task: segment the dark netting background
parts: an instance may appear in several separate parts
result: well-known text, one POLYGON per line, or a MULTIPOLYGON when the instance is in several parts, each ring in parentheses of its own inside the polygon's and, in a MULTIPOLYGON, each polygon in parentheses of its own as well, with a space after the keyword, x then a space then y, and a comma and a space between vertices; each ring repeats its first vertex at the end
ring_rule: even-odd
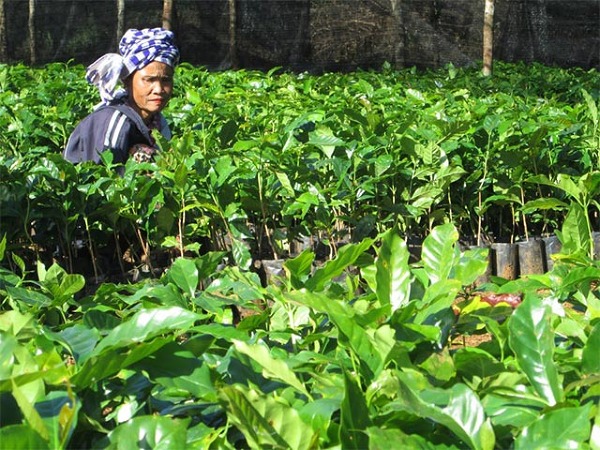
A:
MULTIPOLYGON (((437 67, 449 63, 461 66, 481 61, 484 0, 174 0, 174 14, 172 25, 182 52, 182 60, 216 69, 240 67, 266 69, 278 66, 294 70, 351 70, 357 68, 378 68, 386 61, 396 67, 437 67)), ((73 60, 87 65, 105 52, 116 51, 118 39, 117 0, 35 0, 35 15, 31 18, 29 12, 30 0, 0 0, 4 14, 0 16, 0 62, 33 62, 38 63, 73 60), (35 33, 35 56, 30 53, 29 29, 35 33)), ((538 62, 550 65, 566 67, 600 68, 600 0, 496 0, 494 31, 494 60, 538 62)), ((163 0, 127 0, 125 4, 124 29, 161 26, 163 0)))

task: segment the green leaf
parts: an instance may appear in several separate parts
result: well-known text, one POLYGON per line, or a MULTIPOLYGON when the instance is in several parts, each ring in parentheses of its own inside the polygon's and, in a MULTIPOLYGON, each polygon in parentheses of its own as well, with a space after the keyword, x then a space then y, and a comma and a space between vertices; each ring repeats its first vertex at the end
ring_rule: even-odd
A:
POLYGON ((493 392, 485 396, 482 402, 484 406, 486 414, 491 418, 492 423, 496 426, 507 426, 516 429, 522 429, 533 422, 539 417, 540 413, 546 405, 540 403, 539 399, 534 399, 507 386, 508 387, 496 387, 497 393, 493 392))
POLYGON ((458 237, 458 232, 452 222, 435 227, 432 231, 424 240, 422 248, 422 259, 424 268, 432 285, 438 281, 447 279, 450 275, 451 271, 459 256, 455 247, 458 237))
POLYGON ((598 408, 595 415, 594 422, 592 426, 592 429, 589 443, 592 450, 596 450, 600 449, 600 408, 598 408))
POLYGON ((561 253, 570 254, 572 253, 583 252, 583 254, 590 255, 591 242, 590 231, 587 214, 580 205, 573 203, 569 206, 569 211, 565 219, 559 236, 562 244, 561 253))
POLYGON ((324 266, 316 270, 312 277, 306 283, 306 289, 316 292, 323 290, 327 282, 342 274, 344 270, 354 263, 373 243, 373 239, 366 239, 358 244, 348 244, 343 246, 340 250, 336 258, 325 263, 324 266))
POLYGON ((193 260, 180 257, 175 260, 169 269, 168 274, 169 279, 175 283, 184 293, 191 297, 193 296, 198 286, 199 278, 199 272, 195 262, 193 260))
POLYGON ((543 198, 541 199, 536 199, 526 202, 524 206, 520 209, 525 213, 529 213, 534 212, 538 210, 549 210, 564 209, 568 207, 568 204, 558 199, 554 198, 543 198))
POLYGON ((339 330, 339 341, 341 345, 348 346, 356 355, 359 361, 368 367, 366 378, 370 379, 378 374, 383 368, 385 360, 395 343, 394 332, 389 326, 385 325, 370 334, 358 324, 355 318, 355 310, 347 304, 318 293, 302 290, 288 293, 287 298, 326 314, 339 330))
POLYGON ((164 338, 160 337, 152 340, 135 344, 129 349, 118 348, 105 350, 100 355, 93 355, 88 358, 77 372, 71 378, 72 383, 80 389, 94 385, 100 381, 113 376, 122 370, 143 359, 154 353, 168 343, 173 342, 171 337, 164 338))
POLYGON ((454 277, 459 280, 463 286, 468 286, 477 281, 477 278, 486 273, 486 271, 490 263, 489 255, 491 250, 487 247, 475 247, 464 252, 458 263, 454 268, 454 277))
POLYGON ((312 429, 317 430, 325 430, 331 422, 333 413, 340 409, 341 400, 337 398, 321 398, 307 403, 299 409, 299 414, 303 421, 311 425, 312 429))
POLYGON ((107 349, 124 347, 145 341, 155 336, 160 335, 166 332, 172 332, 178 329, 186 329, 192 325, 199 317, 197 314, 179 307, 156 307, 158 308, 144 309, 135 314, 132 318, 112 330, 105 338, 100 341, 98 345, 94 350, 93 354, 96 355, 107 349))
POLYGON ((26 425, 9 425, 0 428, 0 444, 3 449, 18 450, 31 450, 33 449, 40 450, 50 449, 48 442, 41 437, 34 429, 26 425))
POLYGON ((233 258, 235 262, 241 269, 248 270, 252 263, 252 256, 248 247, 243 241, 239 239, 233 238, 231 241, 231 249, 233 258))
POLYGON ((64 343, 77 361, 81 363, 86 360, 88 356, 92 353, 99 339, 99 335, 98 331, 76 323, 74 325, 64 329, 56 334, 48 334, 51 336, 56 338, 59 342, 64 343))
POLYGON ((251 345, 239 340, 234 340, 233 342, 236 350, 241 353, 246 355, 256 362, 262 369, 263 376, 269 379, 273 379, 278 380, 293 387, 312 400, 311 396, 306 388, 284 361, 275 358, 270 354, 269 350, 265 345, 257 344, 251 345))
POLYGON ((457 350, 454 356, 454 362, 458 373, 468 379, 474 377, 478 377, 482 379, 493 377, 504 370, 504 365, 498 361, 491 355, 487 352, 481 349, 474 347, 468 347, 457 350))
POLYGON ((595 128, 597 128, 599 123, 599 116, 598 107, 592 96, 584 89, 582 89, 581 92, 585 100, 588 107, 588 111, 589 113, 595 128))
POLYGON ((319 126, 317 129, 309 133, 309 138, 308 143, 314 145, 318 147, 322 150, 326 157, 331 158, 336 146, 343 145, 345 141, 335 136, 330 128, 323 126, 319 126))
POLYGON ((551 325, 552 313, 550 307, 537 296, 527 293, 522 303, 515 311, 509 321, 509 344, 514 353, 519 364, 537 393, 550 405, 554 405, 562 400, 563 396, 562 386, 559 381, 557 368, 553 361, 554 343, 554 335, 551 325))
POLYGON ((217 270, 218 266, 223 260, 226 255, 226 252, 209 251, 205 254, 201 255, 194 260, 198 269, 198 275, 199 279, 204 279, 212 275, 217 270))
POLYGON ((2 238, 0 241, 0 262, 4 259, 6 247, 6 235, 5 233, 2 237, 2 238))
POLYGON ((590 419, 589 415, 592 408, 592 403, 588 403, 584 406, 569 408, 563 408, 551 411, 543 415, 537 420, 524 429, 515 441, 515 450, 528 450, 533 448, 540 449, 563 449, 568 448, 570 449, 587 448, 583 446, 589 441, 591 428, 590 419))
POLYGON ((583 349, 582 356, 582 369, 583 373, 587 374, 600 373, 600 322, 597 322, 590 333, 583 349))
POLYGON ((407 304, 410 299, 410 290, 411 274, 408 261, 410 256, 405 241, 397 234, 396 230, 392 229, 385 233, 382 238, 382 244, 376 262, 376 291, 377 297, 382 305, 389 305, 392 313, 403 306, 407 304))
POLYGON ((369 448, 369 438, 366 432, 367 428, 372 425, 367 405, 364 394, 360 388, 358 381, 349 375, 347 371, 344 371, 345 393, 341 406, 341 424, 339 432, 340 441, 342 448, 349 449, 365 449, 369 448))
POLYGON ((495 436, 490 421, 486 416, 482 405, 476 394, 464 384, 458 383, 446 390, 429 388, 423 381, 417 382, 411 379, 405 374, 399 373, 400 390, 398 400, 393 401, 383 407, 383 411, 405 411, 420 417, 435 421, 446 427, 471 448, 477 450, 493 450, 495 442, 495 436))
POLYGON ((312 265, 314 261, 315 255, 311 250, 305 250, 294 258, 288 259, 282 264, 289 277, 292 285, 296 290, 302 288, 312 269, 312 265))
POLYGON ((158 350, 173 339, 173 333, 179 329, 188 330, 200 316, 196 314, 178 307, 159 307, 151 309, 144 309, 135 314, 126 322, 116 327, 103 339, 98 344, 90 354, 81 368, 72 378, 74 384, 83 387, 112 375, 158 350))
POLYGON ((398 428, 388 428, 368 427, 367 432, 369 439, 369 450, 390 450, 390 443, 392 443, 394 448, 400 449, 423 450, 457 450, 460 448, 453 445, 436 444, 417 434, 407 434, 398 428))
POLYGON ((276 171, 275 174, 277 178, 281 184, 282 188, 285 190, 286 194, 290 196, 294 196, 295 192, 289 179, 286 173, 278 171, 276 171))
MULTIPOLYGON (((182 344, 169 343, 151 355, 145 358, 133 367, 137 370, 143 370, 147 373, 149 378, 164 387, 177 389, 185 392, 187 397, 192 396, 197 398, 215 400, 214 396, 216 391, 212 383, 210 371, 207 364, 203 363, 199 352, 193 353, 182 348, 182 344)), ((208 343, 215 341, 211 337, 208 343)))
POLYGON ((243 340, 247 338, 247 334, 241 331, 234 327, 221 324, 217 323, 208 323, 210 324, 201 325, 194 327, 188 329, 189 332, 195 332, 203 334, 207 334, 216 338, 225 340, 232 343, 234 339, 243 340))
POLYGON ((26 305, 41 309, 42 308, 52 305, 52 300, 46 295, 38 291, 33 290, 19 287, 15 287, 7 286, 6 291, 9 297, 24 303, 26 305))
POLYGON ((182 420, 161 416, 142 416, 134 418, 126 423, 120 425, 108 434, 109 445, 106 448, 112 450, 128 450, 132 449, 147 450, 155 449, 158 450, 179 450, 187 448, 187 426, 190 419, 182 420))
POLYGON ((81 407, 81 403, 74 395, 69 388, 68 392, 60 391, 53 391, 48 394, 45 399, 35 404, 35 406, 50 433, 50 441, 52 448, 63 448, 76 429, 77 425, 78 412, 81 407))
POLYGON ((250 448, 259 450, 266 448, 277 448, 299 450, 307 450, 314 445, 315 433, 300 417, 298 411, 286 404, 283 400, 279 401, 269 396, 259 394, 255 391, 245 386, 234 385, 222 388, 220 392, 224 402, 225 409, 230 420, 244 435, 250 448))
POLYGON ((37 271, 44 276, 40 280, 45 288, 47 288, 57 300, 68 298, 80 291, 85 285, 85 278, 79 274, 69 274, 58 264, 54 263, 47 271, 37 271))
POLYGON ((47 440, 50 436, 45 424, 25 391, 27 389, 25 385, 19 386, 13 379, 12 384, 12 394, 16 401, 25 419, 31 428, 43 438, 47 440))

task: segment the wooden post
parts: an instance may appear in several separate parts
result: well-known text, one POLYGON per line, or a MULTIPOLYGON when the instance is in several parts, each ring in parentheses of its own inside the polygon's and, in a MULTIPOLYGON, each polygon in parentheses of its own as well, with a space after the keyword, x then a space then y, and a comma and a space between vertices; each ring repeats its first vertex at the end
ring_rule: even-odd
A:
POLYGON ((167 30, 171 30, 172 28, 173 10, 173 6, 174 0, 164 0, 163 6, 162 27, 167 30))
POLYGON ((35 26, 36 4, 36 0, 29 0, 29 6, 28 29, 29 36, 30 58, 30 64, 35 65, 37 61, 36 46, 35 26))
POLYGON ((493 56, 493 33, 494 11, 494 0, 485 0, 484 18, 483 35, 483 67, 482 72, 484 76, 489 76, 492 74, 493 56))
POLYGON ((236 13, 236 4, 235 0, 228 0, 229 12, 229 61, 232 68, 236 68, 237 66, 236 38, 236 24, 237 20, 236 13))
POLYGON ((117 36, 117 48, 125 31, 124 29, 125 17, 125 0, 117 0, 117 28, 116 32, 117 36))
POLYGON ((5 0, 0 0, 0 62, 4 62, 4 63, 8 62, 7 36, 6 19, 5 4, 5 0))

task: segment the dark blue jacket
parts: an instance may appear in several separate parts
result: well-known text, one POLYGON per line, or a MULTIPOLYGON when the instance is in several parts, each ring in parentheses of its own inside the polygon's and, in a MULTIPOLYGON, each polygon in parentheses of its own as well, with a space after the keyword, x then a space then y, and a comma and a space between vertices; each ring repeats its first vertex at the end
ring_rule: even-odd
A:
MULTIPOLYGON (((85 161, 91 161, 100 162, 100 153, 109 149, 114 154, 113 163, 118 164, 124 164, 129 156, 129 149, 136 144, 145 144, 154 147, 154 142, 149 129, 137 112, 125 103, 117 103, 109 105, 104 105, 95 110, 81 121, 70 136, 63 154, 64 158, 74 163, 85 161)), ((160 132, 168 139, 172 136, 164 117, 160 115, 159 118, 160 132)))

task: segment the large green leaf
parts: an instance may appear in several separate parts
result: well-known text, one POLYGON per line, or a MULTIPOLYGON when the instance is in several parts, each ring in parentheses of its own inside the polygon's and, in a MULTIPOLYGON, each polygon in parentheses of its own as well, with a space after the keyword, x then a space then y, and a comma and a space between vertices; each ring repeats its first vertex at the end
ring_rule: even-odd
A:
POLYGON ((573 253, 582 252, 586 255, 593 253, 593 243, 591 242, 589 222, 588 221, 587 213, 578 203, 572 203, 569 208, 569 211, 565 219, 559 236, 562 244, 561 253, 573 253))
POLYGON ((432 231, 424 240, 422 248, 422 259, 424 268, 428 275, 431 283, 433 284, 441 280, 447 279, 450 275, 453 267, 457 261, 459 256, 458 251, 455 247, 459 234, 452 222, 435 227, 432 231))
POLYGON ((199 278, 199 272, 195 262, 193 260, 184 258, 178 258, 172 264, 168 272, 168 278, 174 282, 185 294, 191 297, 193 296, 198 286, 199 278))
POLYGON ((4 449, 9 450, 41 450, 50 449, 49 443, 45 440, 29 426, 25 425, 12 425, 8 426, 0 427, 0 446, 4 449))
POLYGON ((369 450, 392 450, 390 448, 418 450, 457 450, 462 447, 451 445, 437 444, 430 441, 425 437, 417 434, 407 434, 399 428, 381 428, 372 426, 368 428, 367 432, 369 440, 369 450))
MULTIPOLYGON (((169 343, 152 354, 135 364, 132 368, 136 370, 143 370, 151 380, 164 387, 184 392, 194 397, 215 402, 215 388, 212 381, 209 367, 197 353, 184 349, 182 344, 174 343, 169 343)), ((214 340, 210 339, 207 343, 214 340)))
POLYGON ((486 247, 475 247, 464 252, 454 270, 453 276, 460 281, 463 286, 469 286, 476 282, 481 275, 485 274, 490 264, 489 253, 490 253, 490 249, 486 247))
POLYGON ((49 336, 53 338, 58 342, 67 347, 77 362, 78 361, 84 361, 93 351, 99 339, 99 332, 96 330, 77 323, 72 326, 65 328, 58 333, 53 333, 49 331, 44 332, 49 336))
POLYGON ((343 140, 335 136, 330 128, 324 126, 320 126, 315 130, 309 133, 309 143, 319 147, 328 158, 332 157, 335 147, 344 144, 343 140))
POLYGON ((86 359, 77 372, 71 378, 72 383, 79 389, 91 386, 106 378, 111 377, 115 375, 122 370, 154 353, 168 343, 172 342, 172 337, 157 337, 138 344, 132 344, 131 348, 119 348, 106 350, 97 355, 93 355, 86 359))
POLYGON ((50 434, 47 427, 39 414, 35 408, 30 396, 27 391, 27 385, 19 386, 13 380, 12 394, 29 426, 44 439, 49 439, 50 434))
POLYGON ((143 309, 138 312, 128 320, 111 331, 105 338, 101 340, 93 351, 92 356, 97 355, 108 349, 114 349, 128 346, 146 341, 155 336, 178 330, 185 330, 193 325, 200 316, 190 311, 179 307, 174 306, 172 307, 160 307, 148 309, 143 309))
POLYGON ((187 425, 190 420, 181 420, 163 416, 140 416, 120 425, 108 434, 109 444, 106 449, 117 450, 129 450, 133 449, 146 450, 179 450, 187 448, 187 425))
POLYGON ((284 262, 283 267, 288 275, 293 288, 299 289, 303 286, 311 271, 315 256, 314 252, 310 250, 305 250, 294 258, 289 259, 284 262))
POLYGON ((519 364, 537 393, 551 406, 563 400, 563 390, 559 378, 558 371, 553 359, 554 349, 554 335, 551 325, 552 312, 550 306, 543 302, 537 295, 527 294, 521 304, 515 311, 509 322, 509 344, 514 353, 519 364))
POLYGON ((464 377, 468 379, 475 377, 483 379, 494 376, 504 370, 504 366, 491 355, 483 349, 466 347, 467 348, 458 349, 454 355, 454 362, 457 372, 464 377))
POLYGON ((565 408, 550 411, 528 426, 524 428, 522 432, 515 441, 515 450, 544 449, 571 449, 588 448, 584 445, 589 442, 591 427, 589 414, 593 406, 591 402, 579 407, 565 408))
POLYGON ((472 449, 493 450, 495 442, 495 435, 490 421, 486 416, 482 405, 476 394, 464 384, 456 383, 446 390, 429 388, 422 380, 418 382, 400 373, 399 378, 400 388, 397 399, 384 406, 382 412, 405 411, 419 417, 429 419, 439 423, 447 428, 472 449))
POLYGON ((516 393, 510 395, 506 390, 497 394, 494 393, 486 395, 482 402, 484 406, 486 413, 491 419, 494 426, 507 426, 517 430, 523 428, 536 420, 545 405, 540 405, 539 402, 524 396, 520 396, 516 393))
POLYGON ((297 450, 309 449, 314 445, 315 433, 301 418, 297 410, 286 404, 283 400, 279 401, 269 396, 261 395, 254 390, 241 385, 225 386, 221 391, 221 396, 230 421, 237 426, 244 435, 250 448, 261 450, 265 448, 283 448, 297 450))
POLYGON ((79 371, 73 376, 72 380, 78 387, 83 387, 115 374, 121 370, 153 353, 169 342, 173 341, 173 332, 179 329, 185 330, 191 327, 199 316, 194 313, 178 307, 161 307, 163 308, 143 309, 134 315, 126 322, 113 329, 105 338, 101 340, 93 351, 88 353, 87 358, 79 363, 80 367, 79 371))
POLYGON ((583 373, 588 374, 600 373, 600 322, 597 322, 590 333, 583 349, 582 356, 582 369, 583 373))
POLYGON ((269 353, 269 349, 265 345, 257 344, 248 344, 242 341, 234 340, 233 342, 236 350, 241 353, 246 355, 256 362, 262 369, 262 375, 270 379, 278 380, 293 387, 310 399, 312 398, 305 386, 283 360, 275 358, 269 353))
POLYGON ((392 313, 406 304, 410 299, 410 290, 411 274, 408 262, 410 255, 405 242, 398 234, 396 230, 392 229, 385 233, 382 238, 382 242, 376 262, 376 290, 377 296, 381 304, 385 306, 389 305, 392 313))
POLYGON ((344 370, 345 394, 341 406, 341 424, 339 432, 340 441, 342 448, 359 450, 369 448, 369 438, 366 432, 367 428, 373 424, 369 416, 369 412, 363 391, 361 389, 358 381, 344 370))

